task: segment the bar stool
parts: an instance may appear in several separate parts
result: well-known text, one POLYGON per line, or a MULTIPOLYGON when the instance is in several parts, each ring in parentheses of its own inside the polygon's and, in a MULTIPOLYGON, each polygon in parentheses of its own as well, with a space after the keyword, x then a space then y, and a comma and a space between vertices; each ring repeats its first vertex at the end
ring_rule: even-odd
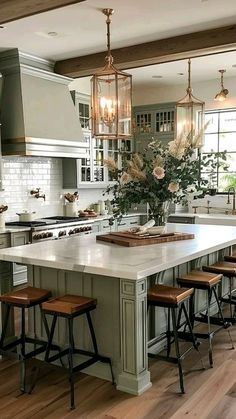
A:
POLYGON ((167 344, 167 356, 156 355, 148 353, 148 356, 158 358, 164 359, 169 362, 178 363, 180 388, 182 393, 185 393, 183 376, 182 361, 184 358, 193 348, 199 352, 198 343, 194 334, 193 333, 191 324, 185 304, 189 299, 193 293, 193 289, 184 289, 157 284, 147 290, 147 299, 148 309, 150 306, 168 308, 167 344), (186 333, 178 330, 180 326, 177 321, 177 313, 180 308, 182 309, 185 316, 185 319, 189 329, 189 334, 186 339, 186 333), (192 346, 180 355, 179 338, 192 342, 192 346), (170 357, 171 341, 171 336, 174 336, 176 357, 170 357), (173 332, 170 329, 170 312, 171 312, 173 332))
MULTIPOLYGON (((219 261, 211 265, 207 266, 203 266, 202 269, 207 272, 210 272, 220 274, 227 278, 229 282, 229 292, 228 297, 224 295, 220 297, 220 301, 230 305, 230 317, 227 317, 226 320, 231 322, 232 324, 236 323, 235 311, 236 307, 236 296, 232 296, 233 290, 233 279, 236 278, 236 263, 235 263, 233 263, 233 256, 225 256, 225 261, 219 261), (233 311, 233 305, 234 307, 234 314, 233 311)), ((236 262, 236 258, 235 257, 235 262, 236 262)))
POLYGON ((19 346, 20 353, 19 357, 20 361, 20 388, 22 392, 25 392, 25 385, 26 367, 25 369, 26 360, 35 356, 44 351, 45 351, 47 342, 38 339, 27 337, 25 330, 25 309, 33 307, 37 305, 41 308, 41 304, 46 301, 51 297, 51 291, 43 289, 28 286, 28 287, 7 293, 0 296, 0 301, 6 308, 5 317, 3 321, 3 326, 0 341, 0 352, 8 354, 19 346), (5 340, 9 321, 11 308, 16 307, 21 308, 21 333, 20 337, 9 343, 5 344, 5 340), (26 353, 26 343, 34 344, 34 350, 26 353), (41 345, 37 349, 36 345, 41 345))
POLYGON ((45 361, 51 363, 64 356, 64 355, 68 355, 68 367, 70 387, 70 408, 75 409, 74 394, 74 373, 80 371, 99 361, 110 364, 112 382, 114 385, 114 377, 110 358, 103 356, 98 353, 98 349, 90 312, 96 308, 97 300, 89 297, 73 295, 65 295, 65 296, 50 300, 42 304, 42 315, 46 324, 48 325, 45 314, 53 316, 51 328, 45 327, 48 335, 48 342, 45 357, 45 361), (88 324, 92 341, 94 352, 75 348, 73 332, 73 322, 74 318, 82 315, 86 314, 88 324), (50 356, 56 323, 59 317, 67 319, 69 337, 68 335, 68 348, 62 350, 57 354, 50 356), (81 354, 91 357, 77 366, 73 366, 73 354, 81 354))
MULTIPOLYGON (((232 324, 227 322, 224 318, 216 289, 220 283, 222 279, 222 275, 199 271, 196 270, 177 278, 177 283, 182 287, 188 287, 195 290, 197 289, 201 290, 206 291, 207 295, 207 307, 206 314, 200 313, 199 315, 195 314, 194 301, 195 292, 191 295, 190 302, 190 319, 192 327, 194 327, 194 321, 206 323, 208 324, 208 333, 199 333, 194 332, 196 337, 202 339, 208 339, 209 347, 208 351, 210 367, 214 367, 213 366, 212 339, 217 332, 223 328, 226 329, 232 324), (210 307, 213 295, 214 296, 217 304, 219 317, 217 318, 210 315, 210 307), (213 331, 211 329, 211 324, 221 326, 213 331)), ((234 347, 231 336, 229 330, 227 330, 232 346, 232 350, 234 347)))

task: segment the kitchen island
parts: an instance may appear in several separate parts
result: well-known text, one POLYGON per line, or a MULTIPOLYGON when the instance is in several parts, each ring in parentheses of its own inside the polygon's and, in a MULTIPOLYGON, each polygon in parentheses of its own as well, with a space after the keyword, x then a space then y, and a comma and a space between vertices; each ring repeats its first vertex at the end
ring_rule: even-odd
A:
MULTIPOLYGON (((236 227, 195 225, 168 224, 168 231, 175 232, 195 233, 195 239, 129 248, 112 244, 97 242, 95 235, 84 237, 71 237, 67 239, 52 241, 47 241, 35 244, 0 250, 0 260, 5 261, 0 264, 15 262, 28 265, 29 273, 29 285, 44 288, 51 289, 54 296, 60 296, 66 294, 76 294, 95 297, 98 301, 97 309, 93 313, 93 317, 100 353, 111 357, 113 363, 117 388, 123 391, 137 395, 147 390, 151 386, 150 375, 148 368, 147 350, 148 332, 146 303, 147 291, 150 281, 156 280, 169 284, 174 284, 177 276, 202 263, 212 263, 224 254, 228 254, 232 245, 236 244, 236 227)), ((76 344, 85 349, 91 349, 89 335, 84 319, 79 319, 75 325, 76 344)), ((46 338, 39 311, 36 307, 29 315, 29 333, 42 338, 46 338)), ((107 365, 97 363, 87 369, 87 373, 105 378, 110 380, 110 373, 107 365)), ((158 310, 156 317, 155 334, 161 334, 165 329, 164 313, 158 310)), ((63 345, 65 341, 66 330, 63 318, 58 326, 56 336, 57 342, 63 345)), ((5 286, 1 286, 4 291, 12 287, 11 271, 9 271, 6 287, 6 273, 4 277, 5 286)), ((201 297, 199 304, 204 305, 201 297)))

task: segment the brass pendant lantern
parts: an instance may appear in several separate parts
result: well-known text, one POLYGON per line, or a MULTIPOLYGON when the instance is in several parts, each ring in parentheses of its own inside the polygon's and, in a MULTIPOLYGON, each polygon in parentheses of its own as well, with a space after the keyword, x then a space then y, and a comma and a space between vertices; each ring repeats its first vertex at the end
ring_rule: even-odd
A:
POLYGON ((106 21, 107 27, 107 55, 105 59, 106 64, 103 70, 93 75, 91 82, 91 92, 92 102, 91 106, 92 126, 92 133, 94 137, 104 139, 125 139, 131 137, 131 112, 132 76, 124 72, 118 70, 114 67, 110 47, 110 30, 111 16, 114 12, 113 9, 107 8, 102 11, 107 17, 106 21))
POLYGON ((184 98, 178 101, 176 105, 176 137, 186 136, 190 142, 192 146, 196 148, 200 148, 203 144, 204 136, 204 113, 205 103, 194 96, 192 92, 191 81, 191 61, 189 58, 188 63, 188 86, 186 90, 187 93, 184 98))

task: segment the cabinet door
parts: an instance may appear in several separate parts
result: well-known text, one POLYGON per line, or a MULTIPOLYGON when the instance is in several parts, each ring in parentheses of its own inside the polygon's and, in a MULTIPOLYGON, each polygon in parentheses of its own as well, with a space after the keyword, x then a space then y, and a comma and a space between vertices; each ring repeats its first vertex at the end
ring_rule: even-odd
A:
POLYGON ((102 231, 105 235, 105 233, 109 233, 111 231, 115 231, 116 227, 115 222, 115 220, 111 226, 109 223, 109 219, 105 219, 107 220, 102 220, 101 223, 101 233, 102 231))
POLYGON ((0 234, 0 249, 6 248, 11 246, 10 235, 8 234, 0 234))
MULTIPOLYGON (((13 280, 14 286, 28 282, 27 281, 27 266, 19 264, 14 262, 13 265, 13 280)), ((11 239, 12 248, 13 247, 29 244, 29 232, 19 232, 17 233, 13 233, 11 239)))
POLYGON ((147 105, 144 107, 139 106, 134 108, 135 124, 135 130, 134 148, 136 152, 143 153, 152 139, 156 139, 166 143, 174 139, 175 125, 175 103, 168 103, 166 104, 155 104, 147 105))

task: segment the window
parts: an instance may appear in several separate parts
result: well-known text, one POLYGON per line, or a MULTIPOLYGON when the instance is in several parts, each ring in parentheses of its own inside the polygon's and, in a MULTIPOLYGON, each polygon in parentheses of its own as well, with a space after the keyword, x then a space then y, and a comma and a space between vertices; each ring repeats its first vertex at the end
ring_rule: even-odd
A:
POLYGON ((224 110, 209 111, 205 112, 205 122, 210 122, 205 132, 205 141, 204 146, 202 149, 202 153, 210 154, 216 152, 227 151, 227 160, 228 170, 226 171, 223 167, 219 167, 217 171, 209 176, 209 173, 202 173, 202 175, 210 181, 212 187, 216 187, 219 192, 226 192, 230 186, 236 187, 236 109, 228 109, 224 110))

